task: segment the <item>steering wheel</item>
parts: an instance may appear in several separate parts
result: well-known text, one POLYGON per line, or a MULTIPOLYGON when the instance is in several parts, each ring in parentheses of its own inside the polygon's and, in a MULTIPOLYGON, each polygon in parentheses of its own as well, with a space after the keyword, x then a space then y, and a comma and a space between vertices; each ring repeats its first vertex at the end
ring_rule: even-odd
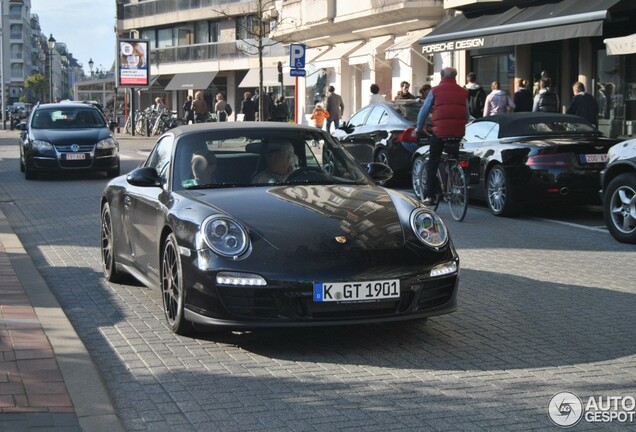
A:
POLYGON ((315 173, 324 174, 324 173, 320 168, 304 166, 305 167, 300 167, 295 170, 288 175, 286 179, 286 181, 292 181, 296 180, 303 175, 310 173, 315 173))

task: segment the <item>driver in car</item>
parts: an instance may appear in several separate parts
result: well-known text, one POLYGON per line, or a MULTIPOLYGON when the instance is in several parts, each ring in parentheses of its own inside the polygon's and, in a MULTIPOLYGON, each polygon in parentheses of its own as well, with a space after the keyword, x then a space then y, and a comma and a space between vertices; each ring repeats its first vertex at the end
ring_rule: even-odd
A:
POLYGON ((266 168, 262 171, 254 175, 251 182, 257 184, 266 183, 280 183, 285 181, 287 177, 295 168, 295 157, 293 145, 289 142, 284 142, 280 143, 272 143, 267 147, 265 156, 266 168))

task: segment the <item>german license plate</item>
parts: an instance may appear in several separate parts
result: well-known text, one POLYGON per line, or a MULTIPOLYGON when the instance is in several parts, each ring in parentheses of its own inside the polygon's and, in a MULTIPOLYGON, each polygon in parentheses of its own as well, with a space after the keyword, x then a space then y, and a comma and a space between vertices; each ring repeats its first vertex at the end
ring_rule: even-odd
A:
POLYGON ((65 159, 68 160, 84 160, 86 157, 87 156, 83 153, 70 153, 65 155, 65 159))
POLYGON ((364 301, 382 299, 399 298, 400 292, 400 282, 398 278, 393 280, 370 281, 356 282, 314 282, 314 302, 345 302, 364 301))
POLYGON ((605 163, 607 160, 607 154, 586 154, 582 155, 578 155, 580 156, 580 161, 583 163, 605 163))

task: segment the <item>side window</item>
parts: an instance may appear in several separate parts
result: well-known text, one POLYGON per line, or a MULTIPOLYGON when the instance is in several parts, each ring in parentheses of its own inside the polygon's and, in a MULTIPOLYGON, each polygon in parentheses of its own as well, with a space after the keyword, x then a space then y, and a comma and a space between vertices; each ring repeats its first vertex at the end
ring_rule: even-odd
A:
POLYGON ((466 143, 481 143, 488 137, 489 133, 493 128, 494 124, 492 122, 485 121, 481 122, 476 122, 471 124, 467 126, 464 138, 466 143))
POLYGON ((386 123, 387 120, 388 122, 388 114, 384 108, 375 106, 373 109, 366 122, 367 125, 374 125, 381 124, 381 120, 384 118, 386 123))
POLYGON ((491 129, 486 137, 486 141, 489 141, 496 140, 500 137, 498 136, 499 132, 499 124, 495 124, 493 128, 491 129))
POLYGON ((167 179, 170 165, 170 161, 172 153, 173 143, 173 136, 165 136, 158 142, 148 158, 144 166, 155 168, 161 177, 165 180, 167 179))
POLYGON ((349 125, 355 127, 364 125, 364 121, 368 114, 369 114, 370 108, 368 108, 360 111, 353 116, 351 118, 348 123, 349 125))

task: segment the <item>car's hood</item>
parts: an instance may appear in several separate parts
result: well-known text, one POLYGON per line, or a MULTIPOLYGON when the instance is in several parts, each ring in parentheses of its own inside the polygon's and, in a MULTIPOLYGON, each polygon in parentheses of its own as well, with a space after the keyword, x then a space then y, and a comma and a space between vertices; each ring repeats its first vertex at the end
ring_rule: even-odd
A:
POLYGON ((110 131, 106 128, 85 128, 81 129, 64 129, 60 130, 54 129, 32 129, 31 132, 34 139, 46 141, 52 144, 93 143, 107 138, 111 136, 110 131))
POLYGON ((272 187, 249 187, 240 189, 217 189, 192 191, 186 193, 191 198, 232 216, 248 229, 276 248, 301 252, 311 252, 313 248, 327 254, 331 249, 342 251, 342 241, 348 250, 391 249, 404 245, 404 235, 399 215, 388 192, 377 186, 317 185, 291 185, 272 187))
POLYGON ((620 143, 613 146, 608 153, 608 164, 618 160, 630 160, 636 164, 636 139, 632 139, 620 143))

